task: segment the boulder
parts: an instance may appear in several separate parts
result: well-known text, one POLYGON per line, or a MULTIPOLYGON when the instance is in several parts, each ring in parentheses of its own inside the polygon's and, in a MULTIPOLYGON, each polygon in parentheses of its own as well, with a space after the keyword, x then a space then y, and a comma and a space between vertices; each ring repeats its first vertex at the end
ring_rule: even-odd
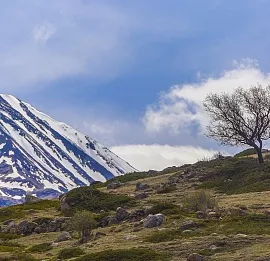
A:
POLYGON ((194 254, 190 254, 187 258, 187 261, 203 261, 203 257, 200 255, 196 253, 192 253, 194 254))
POLYGON ((108 224, 109 226, 114 225, 118 225, 119 224, 119 220, 116 219, 116 217, 108 217, 108 224))
POLYGON ((25 203, 27 204, 34 203, 40 201, 40 199, 30 194, 26 194, 25 199, 25 203))
POLYGON ((70 233, 66 231, 65 231, 61 233, 54 242, 57 243, 65 241, 68 241, 72 239, 72 237, 70 233))
POLYGON ((60 206, 61 212, 66 213, 67 213, 71 210, 71 206, 67 203, 66 199, 66 195, 65 194, 61 196, 60 199, 60 206))
POLYGON ((145 192, 144 192, 137 194, 135 197, 135 198, 141 200, 139 199, 144 199, 148 197, 148 194, 145 192))
POLYGON ((122 183, 119 181, 116 180, 111 182, 107 185, 107 189, 116 189, 122 186, 122 183))
POLYGON ((26 220, 22 221, 22 222, 18 224, 17 228, 18 234, 25 235, 31 235, 34 231, 37 226, 38 228, 38 224, 33 222, 30 222, 26 220))
POLYGON ((151 187, 147 184, 144 184, 140 182, 139 181, 136 185, 136 187, 135 191, 139 191, 148 189, 149 188, 151 187))
POLYGON ((129 216, 129 212, 123 208, 122 207, 118 207, 116 211, 116 216, 115 216, 118 221, 120 221, 120 222, 125 220, 129 216))
POLYGON ((146 228, 150 228, 157 227, 162 225, 165 219, 165 216, 161 214, 151 215, 151 214, 147 216, 144 220, 144 227, 146 228))
POLYGON ((190 221, 185 221, 180 228, 180 230, 185 231, 183 230, 188 230, 196 228, 200 226, 201 225, 197 223, 192 220, 188 220, 190 221))
POLYGON ((12 223, 14 223, 14 220, 12 219, 10 219, 5 221, 4 220, 3 225, 7 225, 8 226, 12 223))

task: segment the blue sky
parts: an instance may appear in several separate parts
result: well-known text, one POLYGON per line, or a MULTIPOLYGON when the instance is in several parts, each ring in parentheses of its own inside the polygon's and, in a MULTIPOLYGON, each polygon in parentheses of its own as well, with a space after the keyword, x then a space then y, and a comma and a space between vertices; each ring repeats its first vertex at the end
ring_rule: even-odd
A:
POLYGON ((208 91, 229 91, 238 86, 248 87, 259 82, 269 84, 270 61, 267 54, 270 45, 269 22, 270 1, 266 0, 185 0, 140 0, 136 1, 116 0, 16 0, 10 1, 0 0, 0 31, 1 35, 0 48, 0 92, 12 94, 30 103, 42 111, 61 121, 66 122, 98 140, 140 169, 159 168, 195 161, 205 156, 210 156, 214 150, 233 152, 231 148, 223 148, 203 135, 207 119, 201 110, 201 103, 208 91))

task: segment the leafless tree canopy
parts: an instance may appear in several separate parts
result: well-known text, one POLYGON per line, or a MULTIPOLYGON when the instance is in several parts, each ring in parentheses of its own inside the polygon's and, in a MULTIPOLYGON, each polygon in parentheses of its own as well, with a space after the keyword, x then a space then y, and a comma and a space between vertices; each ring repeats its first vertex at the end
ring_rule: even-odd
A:
POLYGON ((207 131, 208 136, 213 138, 225 145, 248 145, 254 148, 258 154, 259 162, 262 163, 263 161, 262 153, 263 141, 270 138, 270 86, 264 87, 259 85, 246 90, 240 88, 236 89, 233 94, 224 93, 220 95, 216 94, 209 94, 204 102, 204 106, 211 119, 211 124, 208 126, 207 131))

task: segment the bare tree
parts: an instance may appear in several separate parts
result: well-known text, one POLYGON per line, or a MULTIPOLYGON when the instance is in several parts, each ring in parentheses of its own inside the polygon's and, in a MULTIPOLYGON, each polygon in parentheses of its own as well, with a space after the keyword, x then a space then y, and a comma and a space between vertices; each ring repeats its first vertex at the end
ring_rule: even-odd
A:
POLYGON ((211 118, 211 122, 207 129, 207 135, 218 141, 223 145, 229 145, 233 146, 242 145, 248 145, 254 148, 258 156, 259 163, 263 163, 264 161, 262 153, 263 143, 266 140, 270 138, 270 86, 264 87, 258 85, 246 90, 242 88, 238 88, 231 94, 226 93, 218 94, 209 94, 204 101, 204 108, 211 118))

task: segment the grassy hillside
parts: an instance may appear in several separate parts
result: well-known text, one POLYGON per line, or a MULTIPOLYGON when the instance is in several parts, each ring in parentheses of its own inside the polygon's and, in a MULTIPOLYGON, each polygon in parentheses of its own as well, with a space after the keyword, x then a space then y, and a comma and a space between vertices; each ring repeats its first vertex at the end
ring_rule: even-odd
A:
POLYGON ((193 252, 203 256, 204 260, 270 260, 270 161, 260 166, 254 158, 230 157, 208 161, 202 161, 192 165, 187 165, 180 167, 169 168, 161 172, 139 173, 130 174, 125 177, 117 178, 123 184, 116 189, 107 189, 105 185, 98 184, 91 188, 83 188, 74 190, 68 193, 65 198, 66 202, 70 204, 71 210, 62 214, 59 200, 39 202, 0 209, 0 221, 5 229, 8 220, 13 219, 16 224, 24 220, 37 222, 39 223, 58 219, 67 215, 71 216, 78 211, 85 209, 92 212, 99 226, 93 230, 93 238, 86 244, 78 244, 79 235, 73 231, 71 240, 53 243, 62 232, 33 233, 29 235, 19 235, 12 232, 7 233, 2 231, 0 235, 0 261, 23 260, 46 260, 54 261, 58 260, 93 261, 145 261, 176 261, 187 260, 187 256, 193 252), (123 207, 130 213, 129 217, 118 224, 101 225, 104 218, 115 216, 116 207, 123 207), (165 221, 160 227, 146 228, 139 222, 149 214, 160 214, 165 215, 165 221), (144 189, 135 191, 137 182, 148 185, 144 189), (143 193, 143 197, 136 196, 143 193))

